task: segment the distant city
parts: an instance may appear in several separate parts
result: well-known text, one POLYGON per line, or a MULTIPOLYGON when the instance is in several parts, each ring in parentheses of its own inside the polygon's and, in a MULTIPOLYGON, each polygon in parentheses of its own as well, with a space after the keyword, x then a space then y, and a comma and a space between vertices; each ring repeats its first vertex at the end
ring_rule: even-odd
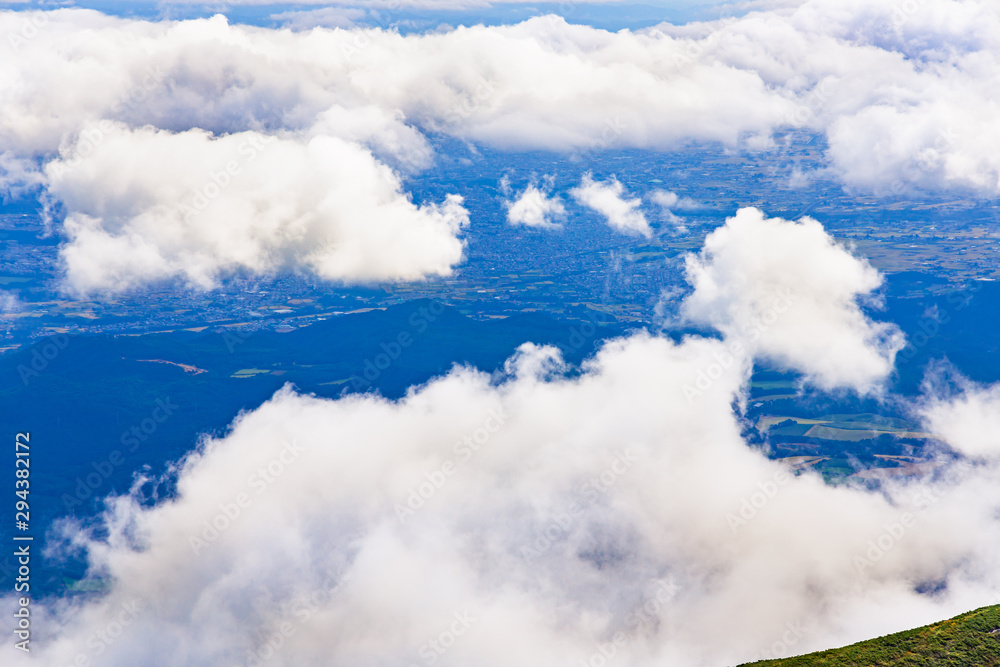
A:
POLYGON ((942 275, 957 286, 970 279, 989 280, 1000 276, 1000 234, 995 230, 1000 214, 987 200, 915 193, 857 196, 823 174, 823 137, 793 132, 778 137, 766 160, 711 145, 674 153, 623 150, 590 152, 566 161, 547 153, 509 153, 437 139, 437 165, 406 182, 416 202, 440 200, 447 193, 462 194, 472 222, 462 234, 467 243, 466 258, 451 277, 350 288, 303 275, 227 276, 221 288, 200 293, 177 283, 154 286, 135 299, 128 295, 78 302, 59 291, 58 238, 31 200, 7 202, 0 210, 0 287, 19 296, 19 311, 1 316, 4 349, 13 349, 36 337, 59 333, 131 334, 182 329, 291 330, 318 320, 422 297, 441 300, 478 319, 540 310, 573 318, 593 309, 640 326, 656 326, 663 302, 677 297, 684 284, 682 255, 699 249, 705 236, 742 206, 757 206, 771 216, 795 219, 808 215, 817 218, 834 237, 852 246, 882 272, 921 271, 942 275), (656 234, 652 239, 627 237, 609 228, 591 211, 577 207, 565 194, 588 171, 599 177, 616 176, 630 195, 641 197, 656 234), (554 195, 561 195, 572 212, 563 230, 544 230, 508 225, 499 181, 506 176, 515 191, 544 176, 554 176, 554 195), (645 196, 660 188, 693 200, 698 207, 665 216, 645 196))

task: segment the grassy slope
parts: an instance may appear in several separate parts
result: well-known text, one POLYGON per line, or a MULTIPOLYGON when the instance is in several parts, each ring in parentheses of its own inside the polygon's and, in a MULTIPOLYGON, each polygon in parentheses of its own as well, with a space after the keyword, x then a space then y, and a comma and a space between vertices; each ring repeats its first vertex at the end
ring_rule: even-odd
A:
POLYGON ((1000 667, 1000 630, 995 634, 990 633, 1000 628, 1000 605, 983 608, 931 625, 863 642, 842 648, 818 652, 796 657, 748 663, 758 667, 772 666, 789 667, 807 666, 834 667, 870 667, 874 666, 903 667, 930 665, 1000 667))

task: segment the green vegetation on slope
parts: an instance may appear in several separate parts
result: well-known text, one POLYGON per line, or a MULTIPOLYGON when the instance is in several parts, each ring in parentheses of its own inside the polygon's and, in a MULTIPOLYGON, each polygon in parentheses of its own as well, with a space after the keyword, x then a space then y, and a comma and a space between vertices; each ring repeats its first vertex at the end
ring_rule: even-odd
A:
POLYGON ((818 652, 796 657, 748 663, 758 667, 905 667, 931 666, 978 667, 1000 667, 1000 604, 979 609, 939 623, 863 642, 842 648, 818 652))

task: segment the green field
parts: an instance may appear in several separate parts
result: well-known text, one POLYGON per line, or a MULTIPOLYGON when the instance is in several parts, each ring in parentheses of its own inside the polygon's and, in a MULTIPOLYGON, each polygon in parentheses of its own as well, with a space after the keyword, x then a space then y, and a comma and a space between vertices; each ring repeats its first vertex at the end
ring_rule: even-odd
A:
POLYGON ((826 440, 853 442, 875 438, 883 434, 887 434, 902 438, 923 439, 931 436, 917 430, 917 426, 904 420, 872 414, 859 414, 855 415, 835 414, 812 419, 789 416, 765 415, 758 419, 756 427, 759 432, 767 432, 773 436, 803 436, 826 440))
POLYGON ((874 438, 882 434, 890 434, 902 438, 930 438, 929 434, 917 431, 905 431, 893 429, 870 429, 852 426, 848 429, 841 426, 835 427, 823 425, 815 425, 803 433, 787 433, 781 429, 772 429, 772 433, 780 435, 803 435, 810 437, 828 440, 837 440, 854 442, 874 438))
POLYGON ((835 649, 789 658, 747 663, 756 667, 906 667, 934 666, 965 667, 1000 667, 1000 604, 979 609, 935 624, 835 649))
POLYGON ((811 419, 788 416, 780 416, 766 415, 760 417, 757 423, 757 427, 758 431, 763 432, 767 431, 777 424, 787 421, 791 421, 801 425, 809 425, 826 424, 830 422, 825 419, 811 419))

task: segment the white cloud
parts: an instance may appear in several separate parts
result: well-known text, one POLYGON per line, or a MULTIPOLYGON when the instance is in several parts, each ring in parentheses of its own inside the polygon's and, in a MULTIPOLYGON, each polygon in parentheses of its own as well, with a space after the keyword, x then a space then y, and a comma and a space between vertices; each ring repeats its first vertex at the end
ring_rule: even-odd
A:
POLYGON ((656 189, 649 194, 650 200, 662 208, 668 210, 679 210, 683 211, 694 210, 701 208, 699 204, 689 197, 682 197, 671 191, 660 189, 656 189))
MULTIPOLYGON (((296 33, 230 25, 221 17, 199 21, 149 23, 101 16, 92 12, 63 10, 46 14, 46 26, 16 50, 0 91, 4 102, 0 122, 0 145, 26 151, 52 150, 87 122, 106 118, 176 130, 198 127, 218 132, 258 129, 265 124, 304 129, 329 106, 377 106, 392 114, 400 111, 419 128, 512 147, 588 148, 600 141, 611 146, 663 146, 692 138, 734 142, 741 133, 767 132, 769 120, 794 108, 768 91, 756 74, 711 64, 683 70, 668 62, 683 49, 668 38, 627 32, 612 34, 545 16, 516 26, 474 27, 434 34, 405 36, 377 29, 323 30, 296 33), (738 94, 748 108, 737 109, 727 101, 738 94), (715 98, 724 87, 726 104, 715 98), (50 93, 37 95, 43 84, 50 93)), ((0 31, 16 31, 23 15, 2 13, 0 31)))
POLYGON ((431 166, 433 162, 433 151, 424 135, 405 123, 401 112, 390 113, 376 106, 349 108, 334 106, 319 114, 316 121, 308 130, 309 136, 335 136, 345 140, 360 143, 368 147, 380 158, 404 172, 417 172, 431 166))
MULTIPOLYGON (((64 10, 44 14, 44 26, 11 50, 0 83, 0 149, 24 154, 51 151, 89 122, 105 118, 175 130, 198 127, 216 132, 259 130, 266 125, 305 130, 328 108, 379 108, 420 131, 441 132, 501 146, 574 150, 605 146, 675 147, 697 140, 768 147, 770 132, 781 127, 805 127, 826 135, 831 171, 855 188, 891 191, 916 186, 969 188, 995 194, 1000 186, 1000 140, 991 113, 1000 61, 993 46, 1000 41, 1000 9, 994 3, 926 0, 909 11, 891 0, 811 0, 792 7, 751 12, 741 18, 614 33, 568 24, 558 17, 540 17, 514 26, 472 27, 431 34, 406 35, 369 28, 293 32, 229 25, 222 19, 153 23, 105 17, 88 11, 64 10)), ((26 13, 0 12, 0 33, 19 35, 26 13)))
POLYGON ((35 161, 27 158, 20 158, 9 152, 0 152, 0 198, 19 197, 26 192, 44 184, 44 178, 35 161))
MULTIPOLYGON (((791 652, 827 647, 921 624, 985 603, 1000 590, 1000 496, 995 458, 968 470, 946 469, 937 480, 889 483, 883 493, 826 485, 813 474, 792 478, 742 441, 733 403, 742 396, 753 355, 807 372, 820 386, 872 391, 889 372, 900 342, 895 328, 866 318, 856 301, 881 283, 876 271, 835 244, 815 221, 786 222, 744 208, 688 260, 687 316, 721 330, 724 340, 690 337, 678 343, 641 334, 612 342, 578 374, 563 375, 555 351, 525 346, 504 381, 461 367, 394 402, 371 396, 326 400, 284 391, 182 463, 175 499, 149 507, 125 498, 111 505, 107 539, 67 528, 111 586, 106 597, 35 605, 36 620, 51 633, 31 664, 63 665, 98 656, 108 665, 139 665, 151 655, 175 665, 246 664, 272 641, 282 645, 269 664, 411 664, 435 655, 441 665, 580 664, 623 633, 617 660, 629 665, 713 665, 753 658, 799 627, 791 652), (445 652, 430 645, 454 626, 464 629, 445 652), (693 401, 687 390, 708 368, 714 377, 693 401), (124 617, 129 623, 113 641, 94 640, 124 617), (918 593, 919 584, 943 584, 935 596, 918 593)), ((458 232, 467 218, 457 199, 419 207, 410 202, 384 160, 418 168, 429 160, 425 130, 512 147, 670 146, 689 139, 733 142, 791 121, 827 133, 833 167, 847 183, 867 187, 933 183, 996 191, 997 150, 989 107, 996 91, 995 5, 931 0, 897 23, 891 2, 813 0, 780 13, 759 12, 730 22, 614 34, 544 18, 513 26, 407 36, 371 30, 291 32, 228 25, 224 20, 147 23, 72 10, 49 13, 46 28, 11 50, 0 77, 0 147, 11 160, 49 159, 47 188, 68 210, 63 258, 71 284, 84 291, 125 288, 140 281, 177 277, 207 286, 229 269, 306 268, 334 280, 411 278, 448 272, 462 256, 458 232), (200 189, 206 210, 189 216, 182 207, 200 189), (240 166, 224 187, 216 177, 232 159, 240 166), (957 120, 961 137, 937 140, 957 120), (251 161, 241 148, 267 142, 251 161), (852 147, 869 139, 873 160, 852 147)), ((981 456, 994 453, 995 390, 982 389, 928 410, 929 424, 958 450, 981 456)), ((648 223, 617 179, 600 184, 587 177, 575 193, 620 228, 649 235, 648 223)), ((0 35, 19 30, 24 16, 0 12, 0 35)), ((0 648, 6 665, 28 662, 7 641, 0 648)))
POLYGON ((744 208, 706 238, 702 252, 686 257, 686 274, 695 291, 682 303, 682 311, 691 321, 711 325, 756 355, 803 372, 822 388, 847 385, 863 393, 875 390, 892 371, 895 354, 903 347, 903 337, 896 326, 872 321, 860 310, 858 299, 881 286, 882 276, 863 259, 858 258, 836 243, 815 220, 807 217, 795 222, 766 217, 756 208, 744 208))
POLYGON ((580 184, 569 192, 577 202, 600 213, 610 226, 624 233, 650 237, 653 232, 640 208, 642 201, 638 198, 626 198, 623 185, 613 176, 606 181, 600 182, 594 180, 589 173, 583 176, 580 184))
MULTIPOLYGON (((561 226, 560 222, 566 215, 565 207, 558 197, 550 196, 551 184, 541 187, 533 183, 527 186, 514 200, 509 199, 504 202, 507 209, 507 219, 510 224, 546 229, 553 229, 561 226)), ((509 190, 509 185, 505 178, 502 184, 504 190, 509 190)))
POLYGON ((949 387, 941 377, 931 379, 925 388, 928 392, 927 400, 920 410, 926 429, 966 456, 996 458, 1000 457, 1000 385, 981 386, 960 377, 957 387, 949 387))
MULTIPOLYGON (((247 664, 248 655, 268 655, 267 641, 280 643, 271 664, 421 664, 430 651, 441 665, 580 664, 621 631, 616 658, 626 665, 726 665, 753 658, 782 641, 791 622, 797 631, 783 652, 801 652, 911 627, 975 607, 999 589, 1000 525, 990 509, 1000 498, 990 470, 936 484, 890 485, 885 494, 826 485, 815 475, 797 477, 744 444, 732 405, 746 376, 746 359, 724 371, 693 405, 682 387, 727 350, 723 341, 693 338, 678 344, 641 335, 609 344, 579 378, 552 374, 552 350, 522 348, 519 376, 497 384, 485 373, 461 368, 394 403, 373 396, 326 400, 285 391, 239 421, 229 437, 212 441, 181 468, 177 499, 148 508, 126 499, 112 506, 107 542, 69 530, 90 551, 93 567, 113 582, 107 596, 54 610, 36 601, 36 612, 53 635, 37 649, 37 665, 69 665, 79 653, 94 657, 87 640, 120 617, 122 606, 139 599, 142 610, 102 653, 104 665, 131 665, 153 654, 165 665, 247 664), (916 584, 946 580, 946 590, 934 596, 916 593, 916 584), (441 640, 457 615, 470 619, 457 638, 441 640)), ((22 664, 8 641, 4 664, 22 664)))
POLYGON ((178 277, 198 286, 211 287, 226 271, 245 269, 263 273, 302 268, 334 281, 412 280, 428 275, 447 275, 462 256, 463 242, 456 236, 469 219, 458 196, 449 196, 443 204, 416 206, 402 193, 397 176, 362 147, 335 137, 318 135, 305 140, 245 132, 216 137, 198 130, 175 133, 103 123, 85 128, 78 143, 64 148, 61 158, 47 165, 50 192, 63 202, 68 212, 64 225, 69 241, 61 251, 68 284, 81 293, 120 291, 139 283, 178 277))
MULTIPOLYGON (((1000 592, 1000 494, 995 463, 940 469, 935 479, 888 482, 879 493, 851 485, 827 486, 817 474, 794 475, 741 440, 742 420, 733 407, 745 388, 752 359, 723 340, 690 336, 679 342, 637 334, 610 342, 576 374, 566 372, 556 350, 526 344, 508 364, 503 378, 462 366, 393 402, 371 395, 329 400, 283 390, 265 405, 240 417, 227 437, 208 440, 178 468, 177 497, 150 507, 127 497, 110 502, 104 537, 69 524, 62 530, 73 545, 87 550, 93 574, 108 578, 107 595, 61 603, 35 601, 32 618, 49 632, 30 664, 65 665, 84 657, 116 667, 157 659, 161 665, 270 664, 422 664, 432 659, 442 665, 579 664, 613 645, 617 661, 639 667, 667 664, 691 667, 737 663, 769 652, 800 653, 912 627, 988 603, 1000 592), (714 366, 713 379, 693 401, 685 388, 714 366)), ((702 272, 693 276, 698 293, 712 275, 753 302, 761 289, 748 279, 792 274, 808 288, 800 302, 810 303, 824 281, 868 286, 874 282, 862 264, 834 246, 809 222, 768 221, 748 210, 709 240, 702 272), (780 249, 739 256, 731 247, 756 238, 780 249), (797 246, 818 263, 789 263, 785 248, 797 246), (749 264, 778 264, 734 280, 732 268, 749 264)), ((839 333, 855 331, 858 314, 842 303, 820 321, 839 333)), ((5 664, 28 664, 9 641, 0 648, 5 664)), ((848 381, 871 370, 861 348, 857 373, 840 374, 848 381)))
POLYGON ((6 314, 19 312, 22 307, 22 303, 15 292, 4 290, 0 290, 0 313, 6 314))
MULTIPOLYGON (((971 189, 990 196, 1000 192, 1000 137, 992 109, 1000 79, 1000 8, 995 3, 928 0, 904 10, 893 0, 810 0, 791 7, 753 11, 740 18, 615 33, 570 24, 552 15, 509 26, 478 26, 411 35, 369 28, 288 31, 229 24, 223 17, 192 21, 140 21, 69 8, 50 12, 0 12, 0 33, 10 37, 0 78, 0 154, 4 155, 3 187, 42 185, 31 166, 79 143, 79 132, 104 120, 122 122, 134 131, 148 126, 177 133, 199 128, 220 135, 253 131, 286 136, 335 136, 370 148, 379 160, 408 173, 428 166, 432 158, 425 134, 437 133, 501 147, 578 151, 614 147, 675 148, 705 141, 768 149, 774 129, 799 126, 826 135, 829 172, 853 188, 896 193, 914 187, 971 189)), ((648 233, 637 212, 625 221, 641 233, 648 233)), ((114 184, 93 180, 93 188, 113 190, 114 184)))
POLYGON ((662 218, 675 226, 676 231, 683 233, 687 231, 687 227, 683 224, 684 220, 673 211, 676 210, 694 210, 701 207, 695 201, 687 197, 681 197, 671 191, 660 189, 656 189, 649 194, 649 199, 660 208, 662 218))

